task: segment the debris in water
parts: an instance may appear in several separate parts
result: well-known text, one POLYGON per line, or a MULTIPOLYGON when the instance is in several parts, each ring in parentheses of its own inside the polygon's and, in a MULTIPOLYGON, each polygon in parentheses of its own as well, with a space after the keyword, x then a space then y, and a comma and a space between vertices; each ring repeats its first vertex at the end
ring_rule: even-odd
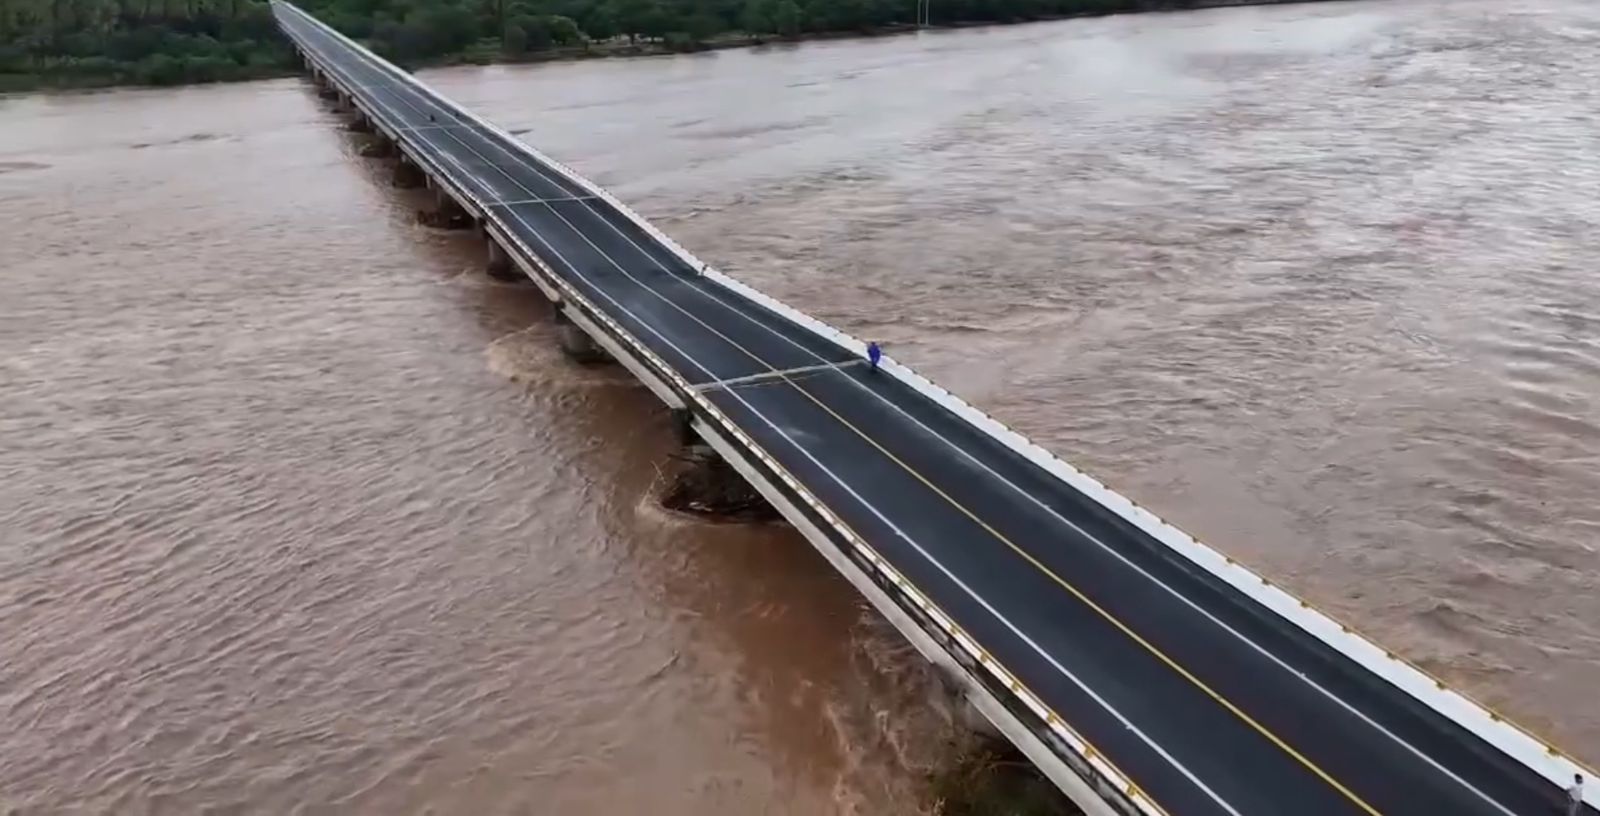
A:
POLYGON ((721 457, 709 452, 692 453, 672 457, 680 464, 672 478, 672 483, 661 496, 661 505, 670 510, 733 521, 752 522, 772 521, 779 517, 775 509, 741 476, 721 457))

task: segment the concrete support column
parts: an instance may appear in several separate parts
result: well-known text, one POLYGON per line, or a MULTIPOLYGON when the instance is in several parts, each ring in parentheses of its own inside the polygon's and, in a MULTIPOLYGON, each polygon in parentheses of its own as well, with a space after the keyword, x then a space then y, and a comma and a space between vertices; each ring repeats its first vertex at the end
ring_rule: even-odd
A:
POLYGON ((374 129, 372 122, 365 114, 358 111, 353 119, 346 126, 349 131, 359 133, 372 133, 374 129))
POLYGON ((464 229, 470 227, 473 222, 466 212, 449 193, 436 185, 429 185, 434 187, 434 208, 430 210, 419 210, 417 216, 418 221, 427 226, 443 229, 464 229))
POLYGON ((413 189, 424 186, 426 178, 420 168, 402 154, 396 164, 392 182, 394 187, 404 189, 413 189))
POLYGON ((386 158, 395 155, 395 147, 394 143, 381 134, 375 134, 371 140, 359 149, 360 155, 369 158, 386 158))
POLYGON ((673 457, 674 461, 672 480, 661 496, 661 504, 670 510, 728 520, 760 522, 776 519, 780 514, 740 474, 732 465, 696 434, 686 419, 688 411, 674 411, 674 423, 681 438, 686 437, 684 452, 673 457))
POLYGON ((555 314, 555 321, 558 331, 558 342, 562 351, 571 359, 581 364, 589 365, 609 361, 609 355, 594 342, 592 338, 567 315, 563 308, 558 305, 555 314))
POLYGON ((684 408, 670 410, 673 431, 675 439, 681 447, 688 449, 705 444, 698 436, 693 429, 693 416, 692 412, 684 408))
POLYGON ((493 279, 504 281, 516 281, 522 278, 507 250, 494 237, 488 237, 487 242, 488 251, 487 272, 493 279))

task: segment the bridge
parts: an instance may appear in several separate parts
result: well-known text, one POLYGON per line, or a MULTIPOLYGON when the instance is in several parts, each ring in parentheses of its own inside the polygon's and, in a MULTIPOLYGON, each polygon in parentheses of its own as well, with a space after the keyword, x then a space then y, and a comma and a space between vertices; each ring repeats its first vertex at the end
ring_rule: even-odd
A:
MULTIPOLYGON (((400 177, 435 191, 444 218, 482 231, 495 274, 527 277, 552 301, 569 350, 602 353, 623 365, 767 499, 1011 741, 1089 814, 1232 816, 1410 815, 1444 816, 1564 814, 1573 774, 1591 775, 1576 761, 1217 551, 1202 544, 890 358, 869 367, 862 342, 738 282, 697 259, 599 186, 457 105, 292 5, 275 1, 275 15, 319 87, 398 158, 400 177)), ((1581 813, 1600 815, 1600 780, 1592 780, 1581 813)))

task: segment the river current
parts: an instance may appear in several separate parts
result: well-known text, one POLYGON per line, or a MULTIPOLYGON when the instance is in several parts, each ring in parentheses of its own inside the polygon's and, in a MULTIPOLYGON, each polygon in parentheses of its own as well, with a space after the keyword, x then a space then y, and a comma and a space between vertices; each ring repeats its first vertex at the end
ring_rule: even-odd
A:
MULTIPOLYGON (((619 369, 580 369, 562 359, 541 297, 486 278, 480 245, 414 223, 420 197, 398 191, 301 79, 239 85, 0 98, 0 730, 0 804, 20 812, 229 812, 794 814, 911 812, 953 733, 919 660, 791 530, 683 521, 652 501, 673 437, 660 407, 619 369)), ((1600 207, 1600 6, 1577 0, 1409 0, 1225 9, 962 30, 663 58, 426 71, 423 79, 609 187, 698 254, 758 287, 886 349, 1132 497, 1593 763, 1600 753, 1600 207)))

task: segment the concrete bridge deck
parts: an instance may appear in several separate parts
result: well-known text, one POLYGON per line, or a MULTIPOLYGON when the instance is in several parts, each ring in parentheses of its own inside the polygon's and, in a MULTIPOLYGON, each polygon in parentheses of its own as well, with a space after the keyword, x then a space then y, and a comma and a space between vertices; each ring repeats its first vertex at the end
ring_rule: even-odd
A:
MULTIPOLYGON (((1565 756, 1095 482, 890 360, 876 372, 860 362, 861 343, 709 270, 595 185, 475 116, 288 4, 274 3, 279 22, 313 71, 474 220, 502 252, 557 302, 559 311, 621 361, 731 461, 933 660, 960 677, 985 713, 1090 812, 1254 816, 1343 814, 1506 815, 1565 813, 1562 785, 1583 769, 1565 756)), ((1597 815, 1594 781, 1583 813, 1597 815)))

